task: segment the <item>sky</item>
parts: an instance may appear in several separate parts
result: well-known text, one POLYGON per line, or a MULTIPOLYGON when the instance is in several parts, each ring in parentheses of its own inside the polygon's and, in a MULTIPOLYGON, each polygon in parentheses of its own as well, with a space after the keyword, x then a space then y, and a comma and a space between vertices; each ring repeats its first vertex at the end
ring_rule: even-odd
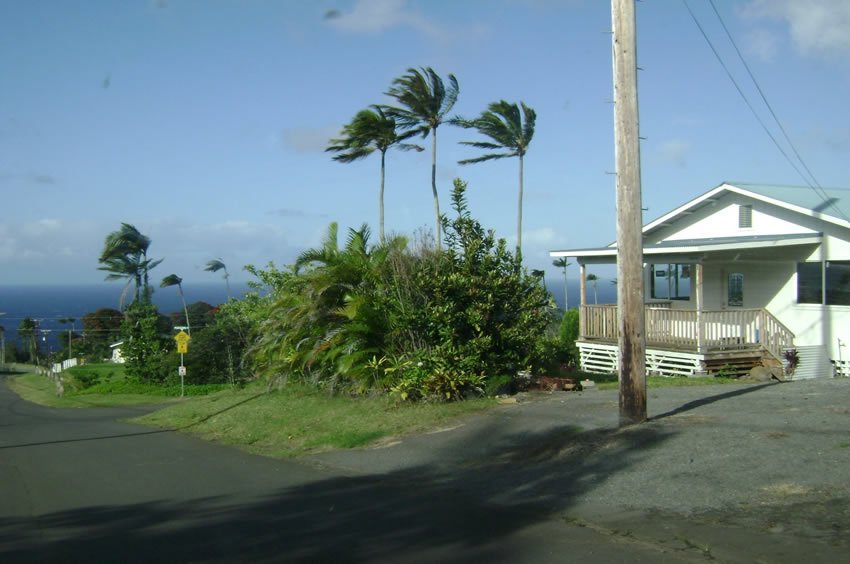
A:
MULTIPOLYGON (((242 265, 289 264, 301 251, 319 244, 331 221, 345 230, 368 222, 377 238, 379 155, 349 164, 336 163, 323 149, 356 113, 372 104, 393 102, 383 93, 410 67, 433 67, 441 76, 456 75, 461 93, 451 114, 474 118, 493 101, 524 102, 537 111, 536 131, 525 160, 523 252, 526 265, 558 277, 549 250, 606 245, 616 239, 610 2, 599 0, 3 0, 0 9, 0 285, 89 284, 104 280, 97 261, 106 235, 127 221, 152 239, 149 256, 165 259, 153 277, 176 273, 186 281, 214 281, 216 276, 202 269, 212 257, 225 261, 235 282, 250 279, 242 265)), ((646 0, 637 4, 643 214, 647 222, 726 181, 805 184, 763 129, 717 59, 689 13, 690 8, 756 112, 788 154, 792 154, 720 24, 724 23, 795 148, 822 187, 850 187, 850 122, 846 105, 850 92, 850 3, 845 0, 712 0, 692 0, 646 0)), ((481 140, 474 132, 443 125, 438 130, 438 189, 442 210, 449 214, 452 179, 467 180, 470 212, 513 246, 516 240, 517 159, 460 166, 457 161, 481 154, 457 142, 481 140)), ((421 153, 392 151, 387 155, 386 231, 406 235, 433 228, 429 139, 420 140, 429 150, 421 153)))

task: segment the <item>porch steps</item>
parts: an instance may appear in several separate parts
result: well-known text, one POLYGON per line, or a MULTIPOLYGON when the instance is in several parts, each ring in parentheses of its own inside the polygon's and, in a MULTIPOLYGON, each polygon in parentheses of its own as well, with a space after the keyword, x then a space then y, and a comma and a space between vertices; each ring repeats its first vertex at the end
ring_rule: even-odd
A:
POLYGON ((798 365, 790 379, 796 380, 816 378, 830 378, 834 376, 834 367, 829 358, 825 346, 821 345, 816 345, 812 346, 801 346, 795 347, 797 352, 798 360, 798 365))
POLYGON ((730 377, 738 377, 747 376, 754 367, 762 365, 762 361, 765 355, 758 352, 749 351, 746 353, 732 354, 721 357, 706 358, 704 362, 706 372, 714 376, 724 375, 730 377))

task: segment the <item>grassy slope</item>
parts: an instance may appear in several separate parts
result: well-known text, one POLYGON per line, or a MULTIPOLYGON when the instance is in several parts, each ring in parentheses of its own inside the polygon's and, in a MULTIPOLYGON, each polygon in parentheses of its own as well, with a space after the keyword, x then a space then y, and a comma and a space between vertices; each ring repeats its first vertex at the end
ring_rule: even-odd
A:
POLYGON ((263 386, 255 385, 239 391, 228 391, 186 401, 134 420, 139 423, 188 431, 203 438, 239 446, 253 453, 276 457, 290 457, 318 450, 356 447, 387 437, 436 427, 456 416, 480 411, 496 404, 493 400, 485 399, 443 404, 414 404, 400 403, 387 398, 361 398, 333 397, 323 393, 303 388, 289 387, 266 394, 263 386))
POLYGON ((138 394, 97 394, 56 396, 56 385, 47 378, 34 374, 25 374, 7 380, 10 388, 25 400, 44 406, 64 408, 83 408, 162 403, 174 400, 169 397, 138 394))
MULTIPOLYGON (((357 447, 385 438, 438 427, 455 417, 484 410, 496 404, 491 398, 451 403, 402 403, 385 397, 365 398, 335 397, 310 389, 291 386, 267 393, 263 384, 255 383, 243 389, 228 389, 202 396, 181 399, 160 395, 124 393, 99 393, 69 394, 62 398, 56 397, 54 383, 41 376, 29 374, 9 380, 10 386, 25 399, 44 405, 56 407, 92 407, 160 403, 172 403, 163 409, 136 419, 137 423, 189 432, 202 438, 237 446, 254 453, 276 457, 291 457, 324 449, 357 447)), ((648 377, 647 382, 650 388, 666 386, 720 384, 731 380, 712 378, 699 379, 648 377)), ((617 377, 577 373, 572 376, 577 379, 592 378, 600 389, 617 389, 617 377)))

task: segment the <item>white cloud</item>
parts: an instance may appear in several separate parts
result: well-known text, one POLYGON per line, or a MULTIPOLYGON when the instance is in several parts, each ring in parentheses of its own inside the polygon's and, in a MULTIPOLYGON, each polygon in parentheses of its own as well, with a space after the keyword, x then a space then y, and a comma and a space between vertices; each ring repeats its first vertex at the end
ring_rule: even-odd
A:
MULTIPOLYGON (((242 266, 251 263, 261 266, 273 260, 279 264, 290 263, 305 246, 301 240, 293 244, 291 232, 284 223, 263 223, 235 220, 204 224, 181 219, 169 219, 149 222, 131 220, 142 232, 151 237, 150 257, 166 259, 154 272, 155 280, 173 272, 190 281, 212 281, 211 275, 202 269, 209 259, 221 257, 237 280, 248 276, 241 272, 242 266)), ((119 227, 118 221, 83 221, 43 219, 24 223, 0 223, 0 284, 99 283, 106 274, 97 270, 99 256, 105 236, 119 227)))
POLYGON ((684 141, 677 139, 673 139, 662 144, 659 150, 662 159, 671 163, 678 167, 683 168, 687 166, 687 157, 690 151, 690 144, 684 141))
POLYGON ((850 3, 846 0, 754 0, 740 11, 742 16, 755 19, 764 18, 782 20, 788 24, 793 43, 804 54, 825 54, 840 55, 850 53, 850 3))
POLYGON ((566 238, 562 237, 559 238, 557 232, 552 228, 548 227, 544 227, 528 231, 523 231, 523 245, 543 246, 550 245, 566 238))
POLYGON ((328 24, 338 30, 350 33, 376 35, 395 28, 409 28, 434 40, 447 41, 457 37, 481 36, 488 32, 488 28, 480 23, 467 22, 462 27, 441 22, 435 22, 409 7, 407 0, 358 0, 350 11, 346 12, 331 10, 325 15, 328 24))
POLYGON ((777 35, 765 29, 757 29, 748 32, 745 38, 745 48, 746 52, 763 61, 769 62, 773 61, 778 51, 779 39, 777 35))
POLYGON ((328 21, 331 26, 340 30, 353 33, 372 34, 380 33, 395 27, 409 27, 430 36, 438 36, 442 33, 440 28, 420 14, 408 8, 406 0, 358 0, 353 9, 346 13, 340 13, 328 21))

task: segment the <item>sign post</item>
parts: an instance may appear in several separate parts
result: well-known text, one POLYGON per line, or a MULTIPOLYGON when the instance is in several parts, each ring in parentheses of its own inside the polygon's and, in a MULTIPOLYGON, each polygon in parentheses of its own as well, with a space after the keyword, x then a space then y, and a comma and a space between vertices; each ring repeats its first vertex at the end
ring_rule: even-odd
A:
POLYGON ((186 368, 184 365, 184 354, 188 352, 188 343, 191 338, 186 332, 181 329, 177 335, 174 338, 177 344, 177 352, 180 353, 180 366, 178 370, 178 373, 180 377, 181 385, 181 391, 180 398, 184 397, 184 380, 186 373, 186 368))

